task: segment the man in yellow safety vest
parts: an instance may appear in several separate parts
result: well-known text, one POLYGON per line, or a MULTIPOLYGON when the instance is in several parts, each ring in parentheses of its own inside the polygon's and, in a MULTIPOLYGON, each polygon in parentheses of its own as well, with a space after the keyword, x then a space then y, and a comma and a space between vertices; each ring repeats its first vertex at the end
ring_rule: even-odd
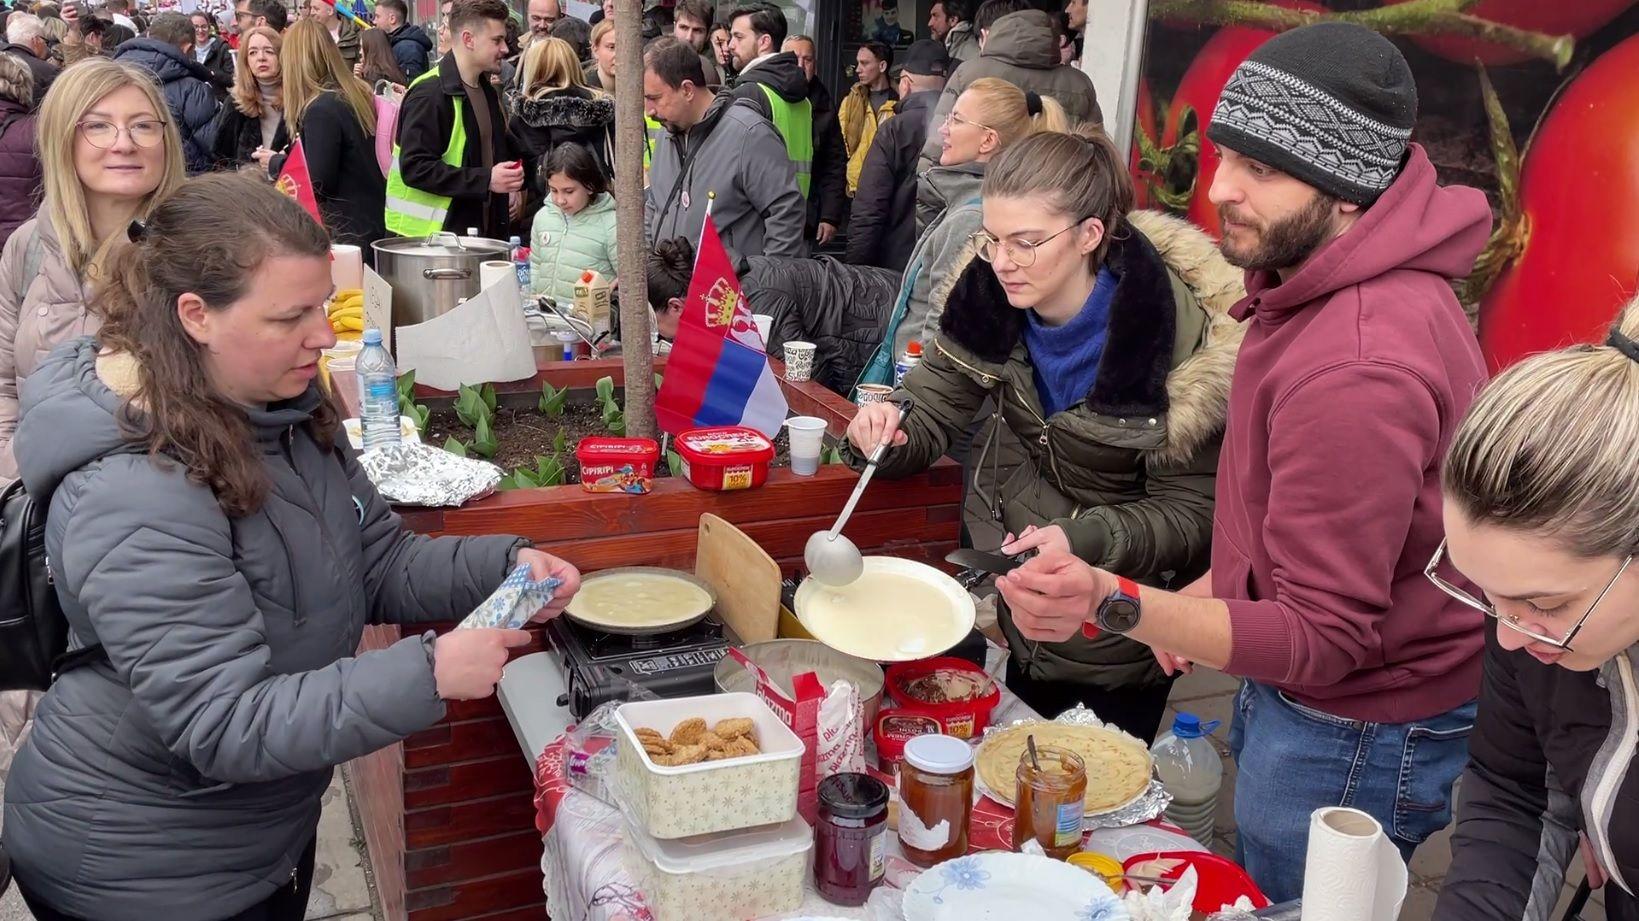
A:
POLYGON ((774 126, 781 136, 796 173, 799 189, 805 198, 810 195, 815 145, 813 105, 810 100, 808 80, 794 53, 779 50, 786 38, 787 26, 783 11, 771 3, 756 2, 735 9, 730 18, 730 49, 732 62, 738 75, 730 92, 735 97, 749 100, 774 126))
POLYGON ((508 9, 503 0, 454 0, 447 23, 452 48, 437 67, 413 81, 402 102, 387 190, 386 225, 389 231, 400 236, 424 236, 444 230, 459 232, 475 227, 485 236, 506 239, 510 216, 521 210, 524 170, 509 142, 499 98, 488 77, 499 72, 507 51, 505 38, 508 9))

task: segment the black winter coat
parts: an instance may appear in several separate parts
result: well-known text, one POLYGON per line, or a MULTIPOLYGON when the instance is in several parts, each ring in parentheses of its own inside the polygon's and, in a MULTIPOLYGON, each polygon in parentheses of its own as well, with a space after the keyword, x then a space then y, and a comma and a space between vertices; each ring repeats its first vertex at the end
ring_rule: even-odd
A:
POLYGON ((813 154, 811 192, 808 204, 808 229, 811 235, 821 221, 841 228, 848 216, 846 187, 847 153, 841 132, 835 102, 828 88, 817 77, 809 81, 809 98, 812 105, 813 131, 813 154))
POLYGON ((1548 894, 1550 904, 1563 885, 1563 866, 1577 857, 1577 831, 1584 833, 1610 881, 1601 890, 1608 921, 1639 921, 1639 901, 1620 885, 1639 888, 1639 772, 1632 769, 1637 756, 1633 739, 1639 728, 1639 693, 1634 650, 1626 650, 1596 671, 1574 671, 1541 663, 1522 650, 1506 651, 1497 643, 1497 622, 1488 622, 1482 687, 1475 729, 1469 738, 1470 762, 1462 777, 1450 866, 1433 916, 1444 921, 1489 921, 1524 918, 1535 888, 1548 894))
POLYGON ((161 85, 161 91, 182 138, 185 164, 190 175, 210 170, 214 146, 212 128, 219 106, 209 71, 172 44, 148 38, 138 38, 125 42, 114 54, 114 59, 139 66, 155 75, 161 85))
MULTIPOLYGON (((213 168, 220 170, 232 170, 254 163, 250 155, 262 144, 260 120, 244 114, 231 101, 225 104, 214 129, 213 168)), ((285 122, 281 118, 269 149, 282 153, 291 144, 285 122)))
POLYGON ((333 242, 361 246, 367 262, 371 261, 371 242, 388 237, 385 225, 385 178, 376 159, 373 134, 367 133, 345 101, 333 91, 325 91, 309 104, 298 133, 310 175, 316 200, 333 242))
MULTIPOLYGON (((506 239, 508 226, 507 195, 490 192, 490 169, 484 168, 477 121, 467 101, 453 53, 440 60, 437 77, 426 80, 409 89, 401 105, 397 130, 401 173, 408 186, 453 199, 443 228, 461 234, 469 227, 477 227, 486 236, 506 239), (461 166, 451 167, 441 161, 454 126, 454 99, 461 100, 461 115, 467 140, 461 166)), ((511 142, 496 90, 486 82, 482 86, 493 124, 492 149, 494 162, 498 163, 519 158, 511 142)))
POLYGON ((412 80, 429 70, 429 56, 435 46, 433 40, 417 26, 406 23, 387 35, 392 47, 395 59, 408 80, 412 80))
POLYGON ((201 65, 211 74, 211 83, 218 91, 219 95, 225 95, 232 87, 235 77, 235 67, 232 50, 221 38, 215 38, 201 65))
POLYGON ((35 152, 36 117, 25 104, 0 97, 0 247, 17 228, 33 216, 41 201, 43 191, 41 164, 35 152))
POLYGON ((613 98, 581 87, 569 87, 538 98, 524 97, 517 87, 509 87, 506 96, 506 107, 510 117, 508 127, 513 147, 525 160, 526 169, 531 177, 530 187, 539 197, 545 194, 545 178, 541 173, 545 157, 560 144, 570 142, 581 144, 591 151, 607 175, 612 176, 615 110, 613 98))
MULTIPOLYGON (((60 68, 55 64, 35 56, 31 50, 25 46, 0 41, 0 53, 8 53, 16 55, 28 68, 34 77, 34 108, 37 110, 52 82, 60 72, 60 68)), ((0 40, 5 37, 0 33, 0 40)))
POLYGON ((918 158, 927 138, 930 118, 939 97, 939 91, 924 91, 911 94, 898 103, 893 117, 880 124, 864 161, 852 206, 846 257, 850 264, 879 266, 903 272, 916 242, 915 214, 918 158))
POLYGON ((847 395, 881 339, 897 293, 899 274, 883 269, 848 265, 826 255, 813 258, 753 256, 742 259, 739 268, 742 290, 754 312, 774 317, 768 353, 779 354, 785 341, 807 341, 816 344, 814 379, 835 392, 847 395))

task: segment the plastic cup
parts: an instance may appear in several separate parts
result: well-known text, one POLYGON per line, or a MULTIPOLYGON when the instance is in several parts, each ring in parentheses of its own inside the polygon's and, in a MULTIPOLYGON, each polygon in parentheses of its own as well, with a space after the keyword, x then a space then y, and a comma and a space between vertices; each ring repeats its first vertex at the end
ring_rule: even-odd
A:
POLYGON ((826 430, 826 423, 821 417, 799 416, 786 420, 789 437, 791 468, 794 474, 804 476, 816 475, 818 469, 823 448, 823 441, 826 430))
POLYGON ((758 314, 754 314, 753 319, 760 338, 766 351, 770 342, 773 320, 773 316, 758 314))
POLYGON ((785 377, 787 381, 796 382, 809 381, 812 376, 816 347, 814 343, 799 341, 787 341, 784 345, 785 377))

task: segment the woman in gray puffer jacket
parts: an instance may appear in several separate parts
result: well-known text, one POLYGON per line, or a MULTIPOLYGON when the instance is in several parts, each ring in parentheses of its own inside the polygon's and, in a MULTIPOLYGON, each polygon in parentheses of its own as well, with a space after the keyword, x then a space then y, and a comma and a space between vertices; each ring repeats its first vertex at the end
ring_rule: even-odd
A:
POLYGON ((386 649, 354 655, 365 624, 456 620, 479 604, 517 562, 566 582, 540 618, 554 615, 579 585, 575 569, 510 537, 428 538, 407 533, 338 435, 338 413, 314 381, 319 351, 335 343, 322 306, 331 289, 326 235, 294 202, 254 178, 218 173, 190 181, 155 209, 140 238, 120 253, 93 306, 104 322, 98 336, 64 343, 24 385, 15 452, 29 493, 50 498, 46 542, 75 646, 101 646, 102 653, 61 675, 43 699, 5 787, 4 842, 20 887, 36 919, 301 919, 311 884, 315 830, 333 767, 428 727, 443 717, 445 700, 488 696, 524 631, 481 629, 412 634, 386 649))

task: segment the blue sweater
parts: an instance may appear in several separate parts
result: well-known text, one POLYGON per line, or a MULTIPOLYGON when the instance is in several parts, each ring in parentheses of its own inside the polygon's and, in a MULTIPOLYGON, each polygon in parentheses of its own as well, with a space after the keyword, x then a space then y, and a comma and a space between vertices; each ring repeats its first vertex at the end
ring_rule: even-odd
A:
POLYGON ((1106 268, 1101 268, 1096 276, 1094 288, 1080 312, 1062 326, 1050 326, 1042 322, 1033 309, 1026 311, 1025 344, 1035 369, 1035 385, 1048 417, 1071 407, 1084 398, 1093 385, 1107 337, 1110 307, 1117 284, 1117 277, 1106 268))

